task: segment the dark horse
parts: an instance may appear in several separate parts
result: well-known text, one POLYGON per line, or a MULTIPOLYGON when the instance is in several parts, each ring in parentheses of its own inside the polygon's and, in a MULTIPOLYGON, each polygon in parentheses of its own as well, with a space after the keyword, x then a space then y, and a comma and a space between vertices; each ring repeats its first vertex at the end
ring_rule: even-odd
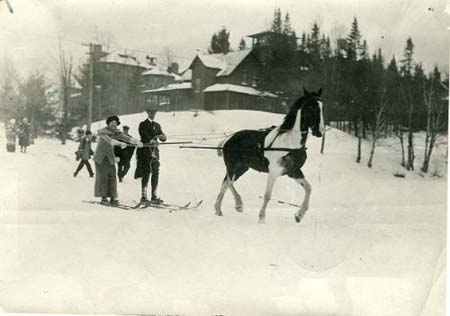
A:
POLYGON ((320 99, 322 92, 322 88, 317 92, 308 92, 304 87, 304 95, 298 99, 292 104, 288 113, 280 126, 261 130, 243 130, 234 134, 222 143, 222 151, 227 171, 215 204, 216 215, 222 216, 221 205, 225 192, 229 187, 234 197, 236 210, 242 212, 243 206, 241 197, 236 190, 233 183, 247 171, 251 168, 260 172, 268 173, 268 179, 262 207, 259 214, 259 223, 265 223, 265 211, 270 198, 275 181, 279 176, 287 175, 303 186, 306 193, 300 209, 295 215, 295 221, 300 222, 308 208, 311 191, 311 186, 305 178, 301 169, 307 158, 305 144, 309 129, 315 137, 321 137, 323 129, 322 103, 320 99))

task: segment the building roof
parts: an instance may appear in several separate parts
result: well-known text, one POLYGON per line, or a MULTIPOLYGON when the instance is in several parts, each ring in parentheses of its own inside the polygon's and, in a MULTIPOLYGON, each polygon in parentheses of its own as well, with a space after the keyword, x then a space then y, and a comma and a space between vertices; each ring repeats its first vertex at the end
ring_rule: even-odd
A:
POLYGON ((230 84, 214 84, 204 89, 203 92, 214 92, 231 91, 233 92, 245 94, 258 96, 265 97, 278 97, 277 95, 264 91, 258 90, 252 87, 230 84))
POLYGON ((204 65, 209 68, 219 69, 220 70, 216 75, 216 77, 227 76, 231 74, 247 56, 252 52, 251 48, 246 50, 242 50, 234 52, 230 52, 226 54, 209 54, 211 55, 198 54, 197 56, 204 65))
POLYGON ((119 50, 108 53, 105 57, 100 58, 100 62, 109 63, 123 64, 125 65, 142 67, 150 69, 156 66, 150 64, 150 59, 156 60, 156 58, 145 54, 136 52, 130 53, 126 51, 122 50, 119 50))
MULTIPOLYGON (((186 69, 186 70, 180 73, 180 77, 179 81, 190 81, 192 80, 192 70, 190 69, 186 69)), ((179 80, 175 79, 176 80, 178 81, 179 80)))
POLYGON ((191 89, 192 87, 191 82, 182 82, 180 83, 175 83, 167 85, 157 89, 145 90, 141 92, 143 93, 155 93, 169 91, 178 90, 191 89))
POLYGON ((266 31, 259 32, 254 34, 248 35, 246 36, 249 37, 253 38, 262 37, 269 34, 273 34, 276 33, 270 30, 266 30, 266 31))

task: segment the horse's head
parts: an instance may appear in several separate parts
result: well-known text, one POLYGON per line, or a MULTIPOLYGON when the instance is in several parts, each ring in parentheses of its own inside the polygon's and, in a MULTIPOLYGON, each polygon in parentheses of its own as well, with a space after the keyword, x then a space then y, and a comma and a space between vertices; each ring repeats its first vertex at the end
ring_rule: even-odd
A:
POLYGON ((322 108, 321 96, 322 92, 322 88, 317 92, 310 92, 303 88, 304 92, 304 96, 298 100, 299 104, 301 113, 300 130, 303 133, 307 133, 309 129, 311 130, 313 135, 317 137, 321 137, 323 132, 324 126, 322 108))

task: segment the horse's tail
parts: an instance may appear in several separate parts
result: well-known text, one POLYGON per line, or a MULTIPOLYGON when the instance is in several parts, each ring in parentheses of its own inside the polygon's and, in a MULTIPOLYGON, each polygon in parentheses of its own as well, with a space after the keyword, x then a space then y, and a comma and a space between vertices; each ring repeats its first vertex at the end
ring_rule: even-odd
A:
POLYGON ((228 136, 227 136, 218 144, 217 149, 217 153, 219 157, 222 157, 223 155, 223 148, 225 144, 228 140, 233 134, 228 136))
POLYGON ((223 155, 223 146, 227 140, 227 138, 226 138, 220 142, 217 147, 217 153, 219 157, 222 157, 223 155))

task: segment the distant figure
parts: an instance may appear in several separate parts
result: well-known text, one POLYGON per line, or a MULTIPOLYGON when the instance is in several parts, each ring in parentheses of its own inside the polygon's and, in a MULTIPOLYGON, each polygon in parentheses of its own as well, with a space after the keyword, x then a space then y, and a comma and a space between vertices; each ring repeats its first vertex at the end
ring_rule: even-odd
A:
POLYGON ((114 146, 121 146, 123 150, 127 145, 127 143, 132 143, 137 145, 137 147, 142 147, 142 143, 131 137, 125 135, 116 127, 121 124, 118 117, 114 115, 107 118, 106 123, 107 126, 98 131, 98 141, 94 157, 96 171, 95 174, 95 197, 101 197, 101 204, 115 206, 119 205, 117 187, 116 168, 115 166, 116 162, 114 154, 114 146), (110 202, 106 199, 110 197, 110 202))
POLYGON ((28 123, 28 119, 26 117, 24 118, 23 118, 22 122, 19 127, 19 144, 21 151, 21 152, 26 153, 27 148, 30 144, 31 125, 28 123))
POLYGON ((15 152, 16 148, 16 136, 17 132, 16 127, 16 122, 14 118, 13 118, 6 123, 6 133, 7 143, 6 147, 8 152, 15 152))
MULTIPOLYGON (((115 156, 119 158, 117 174, 120 183, 123 179, 129 170, 130 168, 130 162, 132 157, 134 153, 135 147, 133 146, 129 146, 124 149, 117 147, 114 148, 115 154, 115 156)), ((123 126, 123 134, 126 136, 132 137, 129 133, 130 128, 127 126, 123 126)))
POLYGON ((87 169, 89 173, 90 177, 94 177, 94 174, 90 165, 89 160, 94 153, 91 148, 92 136, 91 130, 87 130, 85 134, 85 136, 80 139, 80 143, 78 149, 76 153, 77 161, 81 160, 76 170, 73 175, 75 178, 84 166, 86 166, 87 169))

